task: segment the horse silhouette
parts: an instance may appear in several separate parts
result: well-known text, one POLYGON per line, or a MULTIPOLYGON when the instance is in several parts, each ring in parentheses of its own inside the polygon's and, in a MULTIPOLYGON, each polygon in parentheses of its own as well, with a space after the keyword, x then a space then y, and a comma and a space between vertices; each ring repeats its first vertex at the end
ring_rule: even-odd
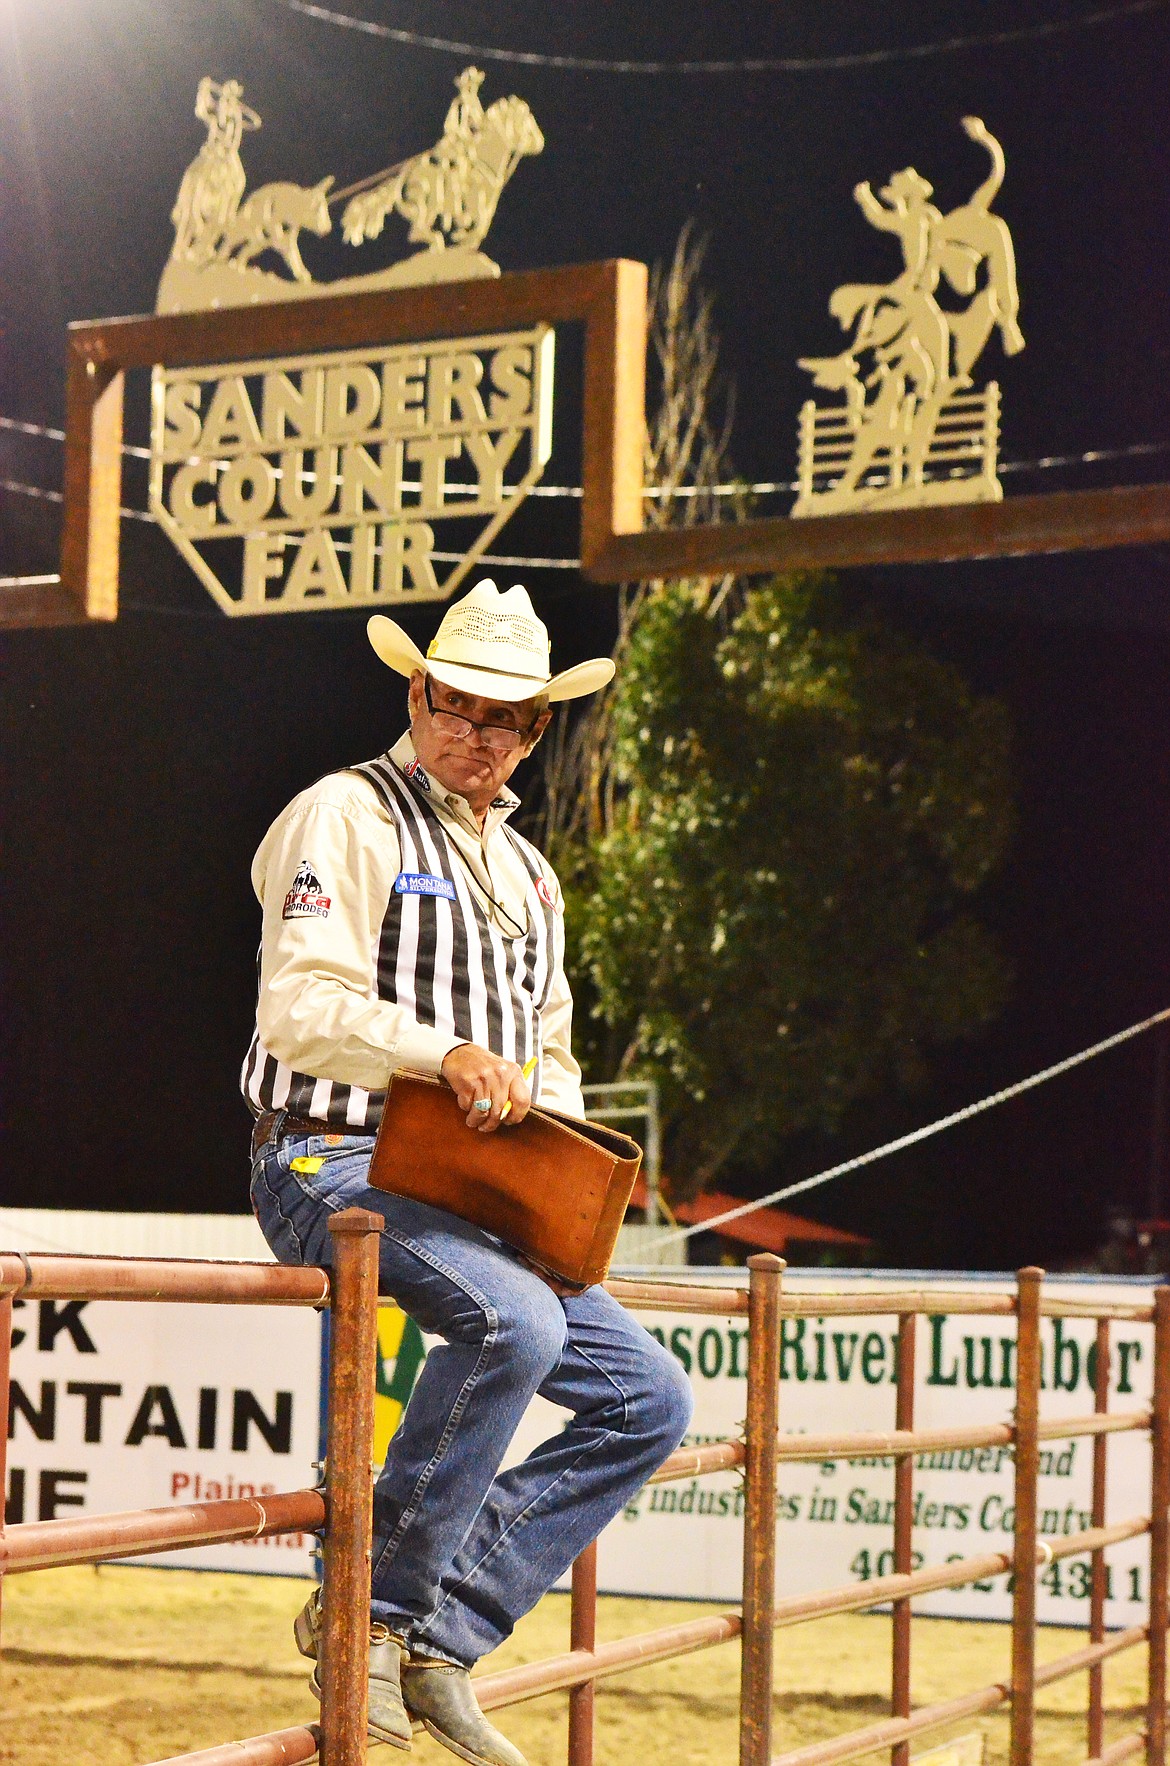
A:
POLYGON ((496 100, 479 118, 456 127, 451 122, 436 145, 404 162, 384 182, 351 198, 343 213, 342 226, 345 242, 356 245, 380 235, 387 215, 393 210, 409 222, 408 240, 438 251, 449 246, 477 250, 491 224, 502 190, 523 157, 540 153, 545 140, 527 103, 513 95, 496 100))

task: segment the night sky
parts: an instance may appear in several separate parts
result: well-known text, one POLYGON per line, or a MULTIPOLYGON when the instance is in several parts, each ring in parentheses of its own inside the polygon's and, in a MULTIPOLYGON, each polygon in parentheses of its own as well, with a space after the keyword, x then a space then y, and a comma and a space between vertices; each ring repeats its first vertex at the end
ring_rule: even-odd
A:
MULTIPOLYGON (((892 277, 898 248, 866 225, 851 187, 915 164, 944 209, 965 199, 987 168, 958 119, 978 113, 1005 145, 1008 174, 997 205, 1015 236, 1026 351, 1007 361, 993 342, 981 368, 1001 381, 1003 462, 1170 443, 1167 415, 1170 21, 1160 5, 1073 30, 923 56, 898 50, 1088 15, 1088 5, 943 0, 932 7, 674 3, 670 8, 336 0, 341 11, 422 33, 553 55, 680 59, 892 53, 859 67, 750 74, 618 74, 515 65, 374 39, 261 0, 10 0, 0 28, 0 415, 60 425, 66 322, 152 310, 179 180, 204 136, 192 113, 199 77, 239 78, 264 127, 243 143, 250 189, 270 179, 348 183, 425 146, 437 136, 461 66, 485 68, 484 102, 513 91, 527 99, 547 139, 507 188, 485 249, 507 270, 619 256, 661 261, 690 216, 711 239, 707 273, 738 398, 734 464, 750 480, 792 476, 798 406, 809 390, 795 358, 841 347, 826 301, 838 283, 892 277)), ((158 531, 123 523, 122 614, 114 627, 3 634, 2 854, 6 936, 0 951, 0 1199, 13 1205, 236 1211, 245 1206, 247 1115, 235 1088, 252 1021, 258 912, 247 878, 253 847, 286 800, 317 775, 381 751, 404 725, 404 694, 366 645, 363 613, 226 621, 158 531)), ((982 899, 1016 974, 1012 1004, 989 1034, 938 1057, 928 1091, 865 1106, 836 1137, 794 1142, 767 1180, 777 1185, 931 1119, 1170 1004, 1165 894, 1170 856, 1170 547, 848 573, 845 587, 1008 704, 1014 721, 1019 830, 1008 867, 982 899)), ((982 1267, 1076 1261, 1098 1242, 1109 1202, 1147 1210, 1157 1045, 1148 1035, 1003 1109, 807 1198, 808 1214, 873 1235, 888 1263, 982 1267)), ((609 646, 614 595, 564 570, 527 573, 561 666, 609 646)), ((0 575, 56 568, 57 508, 0 490, 0 575)), ((1166 476, 1167 455, 1005 474, 1006 494, 1166 476)), ((572 557, 577 506, 545 500, 506 527, 501 550, 572 557)), ((0 477, 59 489, 60 445, 0 430, 0 477)), ((572 337, 565 338, 550 483, 580 482, 572 337)), ((323 278, 375 267, 405 249, 401 222, 358 265, 338 239, 301 238, 306 261, 323 278)), ((146 441, 145 382, 130 388, 128 441, 146 441)), ((128 466, 125 500, 144 505, 142 467, 128 466)), ((405 621, 424 642, 438 618, 434 607, 405 621)))

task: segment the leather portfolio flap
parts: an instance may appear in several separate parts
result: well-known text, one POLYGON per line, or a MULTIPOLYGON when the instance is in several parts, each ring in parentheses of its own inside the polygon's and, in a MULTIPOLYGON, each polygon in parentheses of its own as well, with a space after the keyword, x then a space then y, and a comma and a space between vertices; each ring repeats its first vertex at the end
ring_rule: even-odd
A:
POLYGON ((372 1186, 442 1208, 491 1232, 566 1282, 584 1286, 604 1279, 641 1159, 641 1149, 628 1135, 534 1106, 522 1122, 486 1134, 469 1128, 450 1087, 444 1081, 401 1072, 392 1078, 368 1176, 372 1186))

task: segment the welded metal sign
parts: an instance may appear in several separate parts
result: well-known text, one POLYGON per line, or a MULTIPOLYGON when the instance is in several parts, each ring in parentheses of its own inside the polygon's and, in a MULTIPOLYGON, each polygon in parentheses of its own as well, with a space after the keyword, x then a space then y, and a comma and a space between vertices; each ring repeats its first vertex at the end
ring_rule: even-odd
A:
POLYGON ((480 337, 153 371, 150 502, 152 514, 226 614, 255 615, 444 599, 454 590, 543 473, 551 452, 554 334, 549 325, 480 337), (436 523, 451 531, 452 550, 437 551, 436 523))

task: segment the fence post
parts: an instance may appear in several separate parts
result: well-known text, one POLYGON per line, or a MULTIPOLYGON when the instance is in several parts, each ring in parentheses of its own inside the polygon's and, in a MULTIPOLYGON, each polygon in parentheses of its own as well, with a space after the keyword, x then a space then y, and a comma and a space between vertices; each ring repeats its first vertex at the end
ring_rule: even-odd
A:
POLYGON ((1151 1508, 1147 1731, 1146 1766, 1165 1766, 1166 1746, 1168 1575, 1170 1568, 1170 1288, 1160 1286, 1155 1292, 1154 1379, 1151 1430, 1151 1508))
MULTIPOLYGON (((1104 1663, 1098 1662, 1090 1668, 1088 1678, 1089 1687, 1087 1735, 1089 1758, 1097 1758, 1104 1750, 1104 1663)), ((1100 1643, 1105 1637, 1105 1605, 1107 1590, 1107 1571, 1104 1549, 1091 1553, 1090 1612, 1090 1644, 1100 1643)), ((1096 1321, 1094 1399, 1094 1414, 1105 1414, 1108 1410, 1110 1370, 1110 1321, 1103 1317, 1096 1321)), ((1105 1525, 1107 1509, 1107 1435, 1098 1435, 1092 1442, 1092 1479, 1091 1524, 1096 1529, 1105 1525)))
POLYGON ((1039 1393, 1040 1387, 1040 1297, 1044 1270, 1028 1266, 1017 1273, 1017 1370, 1014 1433, 1015 1462, 1014 1495, 1015 1502, 1011 1674, 1012 1703, 1009 1766, 1032 1766, 1035 1693, 1035 1643, 1039 1393))
MULTIPOLYGON (((10 1395, 10 1362, 13 1304, 11 1292, 0 1296, 0 1546, 5 1527, 8 1484, 7 1461, 7 1447, 10 1395)), ((0 1549, 0 1621, 2 1616, 4 1552, 0 1549)))
POLYGON ((749 1257, 749 1342, 747 1395, 740 1724, 740 1766, 769 1766, 771 1754, 773 1642, 774 1634, 777 1454, 778 1434, 780 1292, 784 1261, 763 1252, 749 1257))
POLYGON ((377 1345, 378 1237, 384 1223, 381 1215, 353 1207, 336 1213, 328 1223, 333 1242, 327 1437, 327 1527, 325 1536, 320 1665, 322 1766, 364 1766, 367 1748, 369 1614, 372 1525, 371 1465, 377 1345))
MULTIPOLYGON (((594 1650, 596 1641, 597 1567, 597 1544, 595 1539, 573 1563, 570 1626, 570 1648, 574 1650, 594 1650)), ((569 1696, 569 1725, 568 1758, 569 1766, 593 1766, 595 1729, 595 1688, 592 1680, 571 1688, 569 1696)))
MULTIPOLYGON (((908 1717, 911 1711, 911 1600, 906 1598, 892 1602, 892 1661, 891 1716, 908 1717)), ((895 1428, 899 1431, 914 1430, 917 1315, 912 1313, 899 1316, 897 1347, 897 1384, 895 1428)), ((894 1573, 910 1574, 912 1566, 913 1486, 914 1459, 912 1455, 902 1455, 896 1462, 894 1481, 894 1573)), ((895 1744, 890 1751, 891 1766, 909 1766, 909 1740, 895 1744)))

